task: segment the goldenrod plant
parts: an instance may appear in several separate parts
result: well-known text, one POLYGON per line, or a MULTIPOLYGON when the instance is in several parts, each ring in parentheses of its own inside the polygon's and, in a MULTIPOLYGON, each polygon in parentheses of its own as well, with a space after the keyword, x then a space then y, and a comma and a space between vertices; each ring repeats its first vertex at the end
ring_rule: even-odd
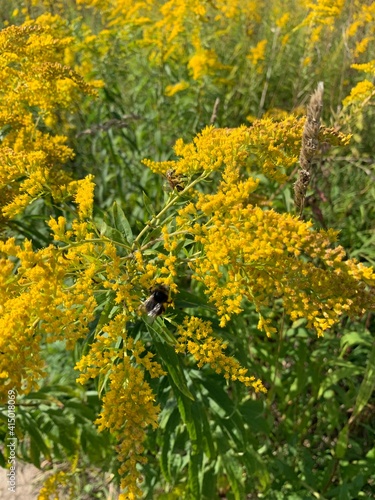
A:
MULTIPOLYGON (((182 0, 134 2, 119 0, 63 2, 13 1, 9 12, 1 12, 5 28, 0 33, 1 103, 0 184, 2 227, 0 246, 0 394, 4 405, 10 392, 17 394, 17 457, 46 470, 38 498, 108 498, 110 482, 117 498, 285 498, 289 496, 327 498, 366 498, 373 486, 372 393, 374 386, 373 316, 375 279, 369 236, 357 256, 344 227, 338 228, 328 206, 327 177, 340 189, 340 156, 360 165, 360 148, 371 141, 354 120, 366 121, 374 93, 371 81, 344 83, 351 68, 373 74, 373 61, 357 62, 371 50, 374 8, 361 2, 272 2, 238 2, 182 0), (342 67, 335 65, 342 50, 347 54, 342 67), (330 57, 333 65, 327 69, 322 59, 330 57)), ((367 235, 374 220, 361 220, 360 235, 367 235)), ((351 182, 342 174, 343 196, 351 182)), ((9 435, 5 423, 0 432, 5 443, 9 435)), ((373 190, 367 189, 362 203, 368 204, 373 190)), ((5 467, 9 457, 4 448, 0 459, 5 467)))
POLYGON ((56 128, 59 117, 59 111, 73 106, 81 91, 95 95, 95 89, 85 82, 79 74, 64 64, 64 54, 72 39, 69 35, 66 23, 59 17, 46 14, 33 21, 27 21, 21 26, 10 26, 1 32, 0 45, 2 50, 0 64, 2 74, 0 120, 3 135, 0 152, 2 164, 1 181, 1 193, 2 217, 13 217, 38 198, 51 196, 57 201, 64 199, 64 194, 69 192, 68 185, 71 178, 61 167, 74 156, 73 150, 66 144, 67 138, 62 134, 50 133, 56 128))

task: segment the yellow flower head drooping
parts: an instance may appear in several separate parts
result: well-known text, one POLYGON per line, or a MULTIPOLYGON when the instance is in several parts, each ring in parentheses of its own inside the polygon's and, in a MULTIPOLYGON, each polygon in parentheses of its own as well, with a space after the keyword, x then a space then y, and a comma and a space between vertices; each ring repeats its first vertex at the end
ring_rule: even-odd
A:
POLYGON ((224 377, 229 380, 237 380, 252 388, 257 392, 267 392, 260 380, 256 380, 255 377, 247 375, 247 369, 242 368, 239 362, 232 357, 228 356, 224 353, 226 346, 220 339, 214 337, 212 328, 210 322, 201 320, 200 318, 190 317, 185 319, 183 325, 179 325, 177 330, 178 336, 176 348, 176 352, 189 353, 196 359, 199 368, 208 363, 216 373, 223 373, 224 377))
POLYGON ((113 366, 109 378, 109 387, 103 399, 103 407, 100 415, 96 422, 100 430, 109 429, 117 438, 120 444, 117 446, 118 458, 122 464, 118 472, 122 475, 121 488, 126 489, 129 495, 139 496, 141 492, 137 484, 140 474, 137 468, 137 463, 145 463, 146 459, 143 455, 143 442, 146 436, 146 430, 149 425, 156 429, 159 410, 159 406, 154 404, 155 398, 148 383, 145 381, 143 371, 138 367, 132 364, 130 358, 124 355, 121 361, 113 366))

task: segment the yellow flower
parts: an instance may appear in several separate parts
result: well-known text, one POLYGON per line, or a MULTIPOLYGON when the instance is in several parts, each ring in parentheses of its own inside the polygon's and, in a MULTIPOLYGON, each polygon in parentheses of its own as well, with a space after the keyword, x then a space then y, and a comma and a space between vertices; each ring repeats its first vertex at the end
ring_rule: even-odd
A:
POLYGON ((188 65, 188 69, 191 70, 192 76, 194 80, 200 80, 205 76, 211 74, 214 70, 226 68, 218 60, 217 54, 212 50, 200 48, 196 52, 189 60, 188 65))
MULTIPOLYGON (((345 310, 354 315, 360 314, 362 304, 372 305, 369 293, 358 296, 359 281, 365 281, 364 274, 356 278, 342 265, 343 253, 340 247, 334 250, 328 248, 336 239, 336 233, 331 231, 316 233, 311 229, 311 223, 303 222, 288 214, 281 214, 255 206, 258 199, 252 194, 259 186, 259 182, 252 174, 256 167, 261 168, 263 174, 272 179, 284 181, 286 168, 291 168, 297 161, 304 120, 293 117, 287 117, 277 121, 267 118, 255 121, 251 127, 240 127, 236 129, 215 129, 211 127, 204 130, 189 145, 180 140, 175 144, 175 153, 181 157, 172 166, 176 172, 190 176, 200 174, 204 177, 214 172, 218 181, 216 190, 211 188, 209 194, 204 190, 191 192, 190 202, 180 209, 177 217, 179 232, 166 234, 166 227, 163 231, 167 249, 171 251, 174 242, 178 243, 178 235, 181 230, 191 235, 200 250, 200 258, 190 260, 189 266, 193 273, 193 278, 204 285, 210 301, 215 305, 222 327, 243 309, 243 297, 253 304, 259 315, 259 325, 269 336, 276 330, 264 313, 272 304, 273 300, 282 300, 286 312, 293 320, 304 317, 308 318, 308 326, 315 329, 319 335, 338 321, 345 310), (338 283, 338 279, 347 280, 346 293, 338 283), (324 264, 318 265, 313 262, 318 258, 324 264)), ((333 144, 345 144, 349 138, 333 130, 322 127, 320 134, 324 140, 333 144)), ((197 351, 197 345, 189 344, 192 350, 197 351)), ((154 170, 163 168, 155 164, 154 170)))
POLYGON ((290 22, 291 14, 292 13, 286 12, 288 13, 284 13, 281 17, 276 20, 276 26, 282 29, 283 28, 290 22))
POLYGON ((251 48, 248 55, 246 56, 250 61, 252 65, 257 66, 259 62, 259 61, 263 61, 265 58, 265 53, 267 44, 267 40, 265 39, 260 41, 259 41, 257 45, 255 47, 251 48))
POLYGON ((67 137, 39 131, 38 126, 44 122, 52 127, 55 122, 56 113, 73 106, 83 91, 94 96, 96 91, 77 73, 61 63, 61 52, 74 42, 64 21, 59 17, 46 14, 35 20, 25 22, 22 26, 11 26, 0 32, 0 47, 7 48, 0 53, 0 91, 2 95, 0 106, 0 124, 10 126, 10 130, 2 142, 0 148, 1 169, 0 174, 0 198, 2 202, 1 210, 4 217, 12 217, 21 212, 27 205, 49 192, 57 203, 64 198, 67 184, 72 180, 62 169, 62 165, 74 156, 72 149, 65 145, 67 137))
POLYGON ((182 353, 190 352, 197 362, 199 368, 206 364, 210 364, 211 368, 217 373, 223 373, 224 377, 233 381, 238 380, 248 387, 252 387, 257 392, 267 392, 260 380, 256 380, 255 377, 247 375, 247 369, 243 369, 237 360, 232 357, 225 355, 223 351, 228 347, 219 339, 213 337, 213 333, 211 323, 195 317, 185 318, 183 325, 179 325, 177 329, 178 338, 175 352, 182 353))
POLYGON ((195 138, 192 143, 185 144, 182 139, 178 139, 174 147, 176 155, 181 157, 178 161, 156 162, 144 159, 143 163, 157 173, 164 173, 171 168, 178 174, 191 176, 200 172, 212 172, 225 168, 226 179, 231 175, 237 176, 239 167, 251 170, 252 166, 261 164, 264 174, 280 182, 286 180, 285 171, 297 164, 303 124, 303 120, 289 116, 282 120, 276 121, 270 118, 254 121, 251 127, 242 126, 234 129, 216 129, 211 126, 207 127, 199 134, 195 138))
POLYGON ((113 367, 109 377, 110 381, 109 388, 103 398, 103 408, 99 417, 96 422, 100 430, 107 429, 118 438, 119 443, 117 447, 118 459, 122 463, 119 472, 122 477, 121 486, 130 495, 139 496, 141 492, 137 484, 140 476, 136 463, 145 463, 142 444, 146 436, 146 430, 149 425, 156 429, 159 407, 153 403, 155 398, 148 383, 144 379, 143 371, 132 364, 128 356, 124 355, 123 359, 113 367))
POLYGON ((181 81, 174 85, 168 85, 165 90, 165 95, 170 97, 176 94, 177 93, 182 91, 189 87, 189 83, 188 83, 185 81, 181 81))
POLYGON ((85 177, 84 179, 70 183, 70 191, 74 193, 74 199, 78 206, 78 214, 80 219, 90 218, 92 215, 94 196, 94 191, 95 185, 93 181, 94 176, 90 174, 85 177))
POLYGON ((346 97, 343 101, 343 106, 348 106, 352 104, 357 104, 355 103, 361 104, 363 103, 373 96, 374 96, 375 92, 374 84, 368 80, 364 80, 360 82, 355 86, 351 90, 350 95, 346 97))
POLYGON ((63 471, 58 471, 48 476, 45 480, 41 489, 38 495, 38 500, 50 500, 52 495, 55 499, 59 497, 59 487, 62 486, 66 487, 66 486, 70 481, 69 477, 67 473, 63 471))

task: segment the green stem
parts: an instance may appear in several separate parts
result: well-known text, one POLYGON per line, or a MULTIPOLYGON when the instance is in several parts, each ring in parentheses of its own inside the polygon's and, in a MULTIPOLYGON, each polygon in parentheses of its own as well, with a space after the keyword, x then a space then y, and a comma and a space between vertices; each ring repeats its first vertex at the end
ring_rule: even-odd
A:
POLYGON ((154 227, 158 223, 160 218, 174 205, 176 201, 190 189, 199 182, 203 180, 208 176, 210 172, 205 172, 185 187, 183 191, 172 197, 170 200, 160 212, 154 216, 150 220, 146 222, 145 226, 135 239, 132 246, 132 251, 134 251, 136 246, 141 239, 144 235, 149 229, 154 227))

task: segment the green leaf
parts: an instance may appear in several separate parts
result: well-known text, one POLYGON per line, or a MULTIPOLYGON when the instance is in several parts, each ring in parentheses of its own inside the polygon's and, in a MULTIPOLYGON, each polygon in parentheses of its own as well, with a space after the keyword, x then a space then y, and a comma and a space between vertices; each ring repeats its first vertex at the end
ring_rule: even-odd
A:
POLYGON ((206 388, 208 395, 207 397, 212 400, 222 409, 221 416, 231 416, 234 412, 234 406, 233 402, 221 385, 212 379, 203 378, 200 383, 206 388))
POLYGON ((216 497, 217 481, 217 474, 212 466, 205 470, 202 483, 202 500, 210 500, 216 497))
POLYGON ((270 434, 271 428, 269 421, 265 417, 265 413, 264 402, 261 400, 247 400, 240 406, 239 410, 246 422, 251 422, 252 432, 262 432, 266 434, 270 434))
POLYGON ((342 357, 345 353, 348 348, 358 345, 364 345, 370 347, 372 339, 370 333, 366 334, 363 332, 352 331, 343 335, 340 342, 340 346, 342 350, 340 357, 342 357))
POLYGON ((160 422, 161 429, 164 429, 162 443, 161 448, 161 452, 160 461, 161 469, 167 481, 172 482, 172 477, 169 457, 173 452, 175 433, 176 433, 176 429, 180 421, 180 415, 176 406, 168 411, 164 410, 162 413, 162 422, 160 422))
POLYGON ((154 344, 159 356, 166 368, 168 373, 176 387, 181 393, 193 401, 195 399, 188 388, 182 365, 180 359, 177 355, 173 347, 164 342, 158 340, 158 331, 152 326, 147 323, 147 328, 153 338, 154 344))
POLYGON ((318 396, 319 399, 329 387, 336 384, 341 380, 347 378, 349 379, 354 377, 363 373, 363 367, 358 367, 354 365, 348 365, 348 366, 335 370, 328 374, 321 384, 319 389, 318 396))
POLYGON ((131 227, 122 209, 117 202, 114 202, 110 210, 113 218, 115 228, 123 235, 128 243, 132 245, 134 238, 131 227))
POLYGON ((153 217, 155 215, 155 211, 153 207, 152 203, 150 199, 144 191, 143 190, 142 196, 143 194, 143 202, 146 210, 149 215, 153 217))
POLYGON ((375 342, 374 340, 370 356, 367 365, 364 377, 362 382, 357 396, 355 405, 351 419, 352 420, 356 418, 367 404, 375 388, 375 342))
POLYGON ((202 413, 203 413, 201 408, 200 403, 194 402, 191 405, 191 412, 192 424, 189 430, 189 423, 187 423, 189 434, 192 441, 192 448, 194 453, 200 452, 203 448, 203 440, 202 423, 203 417, 202 413))
POLYGON ((98 388, 97 390, 99 397, 102 397, 102 394, 105 390, 107 386, 111 372, 109 371, 103 375, 99 375, 99 376, 97 379, 97 384, 98 388))
MULTIPOLYGON (((30 441, 30 457, 31 461, 36 467, 40 468, 40 458, 42 454, 46 459, 51 459, 50 450, 47 445, 43 438, 43 434, 39 429, 35 420, 28 414, 22 411, 22 422, 26 431, 29 435, 30 441)), ((19 416, 21 412, 19 409, 19 416)))
POLYGON ((228 480, 231 487, 231 492, 233 493, 236 500, 243 500, 245 497, 245 492, 243 482, 243 471, 238 462, 228 450, 223 450, 221 457, 222 462, 227 475, 228 480))
POLYGON ((165 325, 160 323, 157 321, 152 324, 148 323, 147 322, 147 327, 149 331, 153 338, 157 341, 160 339, 164 342, 171 346, 175 346, 176 344, 176 339, 174 336, 165 325))
POLYGON ((348 446, 349 432, 349 426, 347 423, 341 431, 340 432, 337 441, 335 449, 335 454, 338 459, 340 459, 344 458, 348 446))
POLYGON ((117 229, 110 226, 106 223, 102 221, 99 226, 100 233, 101 235, 106 237, 114 242, 116 242, 126 246, 130 249, 129 243, 126 239, 125 235, 122 233, 117 229))
POLYGON ((113 294, 110 292, 105 292, 101 297, 102 301, 100 305, 101 305, 105 304, 100 314, 100 317, 95 329, 95 330, 99 332, 102 329, 103 325, 107 323, 109 318, 110 318, 113 306, 113 294))
POLYGON ((196 454, 195 453, 191 454, 190 458, 189 467, 189 479, 188 483, 189 487, 189 492, 192 497, 193 498, 197 499, 201 498, 200 487, 199 475, 202 465, 203 455, 201 452, 196 454))
POLYGON ((203 409, 201 412, 202 434, 203 432, 202 443, 205 453, 209 459, 213 459, 216 455, 215 445, 214 444, 214 440, 206 413, 203 409))

